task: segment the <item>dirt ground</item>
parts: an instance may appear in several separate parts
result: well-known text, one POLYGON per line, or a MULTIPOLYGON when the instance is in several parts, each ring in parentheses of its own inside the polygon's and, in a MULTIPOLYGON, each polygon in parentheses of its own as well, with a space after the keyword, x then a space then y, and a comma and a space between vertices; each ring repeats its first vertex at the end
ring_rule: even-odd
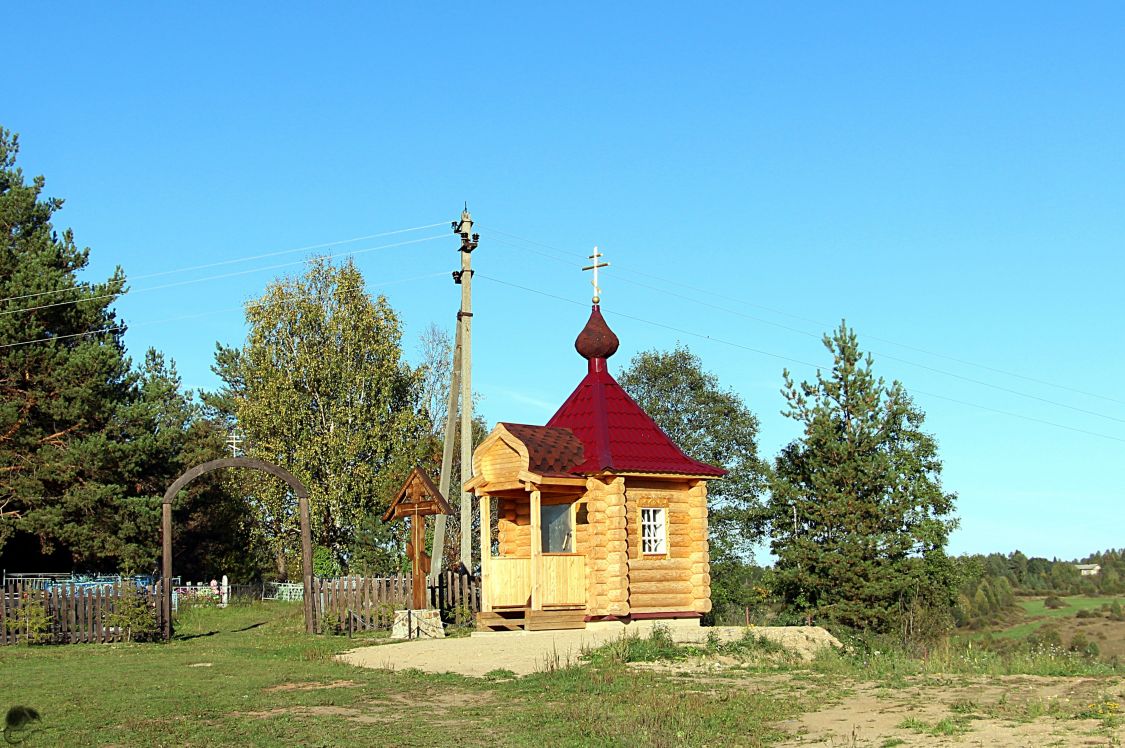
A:
MULTIPOLYGON (((1120 746, 1125 744, 1125 723, 1120 714, 1125 702, 1125 680, 1119 678, 1008 676, 922 676, 891 683, 834 680, 832 676, 808 671, 765 673, 748 671, 733 657, 702 656, 675 662, 635 663, 630 667, 663 672, 683 679, 684 688, 715 693, 736 689, 801 700, 809 709, 798 718, 776 725, 792 736, 778 745, 790 748, 801 746, 890 748, 894 746, 974 746, 1008 748, 1060 746, 1120 746)), ((599 646, 622 636, 622 628, 564 631, 492 633, 457 639, 411 641, 357 649, 340 656, 341 660, 364 667, 449 672, 478 677, 499 669, 522 675, 577 664, 584 649, 599 646)), ((762 628, 753 632, 782 644, 806 659, 821 647, 840 645, 819 627, 762 628)), ((700 628, 674 625, 668 629, 677 642, 705 642, 711 630, 724 641, 744 636, 742 627, 700 628)))
POLYGON ((1008 748, 1035 746, 1120 746, 1125 738, 1125 727, 1117 721, 1083 717, 1097 704, 1114 699, 1120 704, 1125 685, 1120 679, 1017 676, 994 677, 950 678, 944 682, 926 681, 891 689, 874 684, 856 684, 837 702, 778 726, 796 735, 781 746, 980 746, 1008 748))
MULTIPOLYGON (((593 648, 619 638, 627 632, 645 636, 652 630, 653 622, 639 622, 626 627, 620 625, 558 631, 475 633, 470 637, 410 641, 360 648, 341 655, 339 659, 358 666, 399 670, 413 668, 432 673, 450 672, 477 678, 495 670, 508 670, 521 675, 577 664, 584 649, 593 648)), ((751 629, 755 635, 776 641, 805 659, 811 658, 819 648, 841 644, 821 627, 756 627, 751 629)), ((746 629, 741 627, 703 628, 673 621, 664 624, 675 642, 682 643, 704 643, 711 632, 722 641, 737 640, 745 634, 746 629)))

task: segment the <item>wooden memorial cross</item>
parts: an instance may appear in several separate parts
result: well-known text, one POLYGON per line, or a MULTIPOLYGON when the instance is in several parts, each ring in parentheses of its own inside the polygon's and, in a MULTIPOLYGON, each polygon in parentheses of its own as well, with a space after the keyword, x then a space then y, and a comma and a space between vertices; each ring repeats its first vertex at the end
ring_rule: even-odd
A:
POLYGON ((412 609, 419 610, 427 608, 426 591, 426 579, 431 567, 431 558, 425 551, 425 516, 451 513, 451 507, 438 489, 420 467, 415 467, 381 519, 386 522, 407 517, 411 518, 411 538, 407 545, 407 552, 412 564, 412 609))

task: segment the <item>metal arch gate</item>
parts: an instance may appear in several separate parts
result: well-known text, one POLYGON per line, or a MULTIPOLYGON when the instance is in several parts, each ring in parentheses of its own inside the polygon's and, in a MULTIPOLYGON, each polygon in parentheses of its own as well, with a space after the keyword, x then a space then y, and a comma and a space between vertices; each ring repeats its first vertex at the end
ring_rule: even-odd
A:
POLYGON ((252 458, 233 457, 210 461, 191 468, 182 475, 168 488, 163 497, 162 524, 163 561, 162 566, 163 586, 162 595, 163 629, 162 633, 165 640, 170 640, 172 633, 171 617, 172 607, 172 525, 171 506, 178 493, 195 478, 218 469, 230 467, 244 467, 262 471, 284 480, 291 488, 298 499, 302 554, 302 569, 304 593, 304 614, 307 633, 315 633, 313 600, 311 535, 307 489, 292 473, 280 467, 264 461, 252 458))

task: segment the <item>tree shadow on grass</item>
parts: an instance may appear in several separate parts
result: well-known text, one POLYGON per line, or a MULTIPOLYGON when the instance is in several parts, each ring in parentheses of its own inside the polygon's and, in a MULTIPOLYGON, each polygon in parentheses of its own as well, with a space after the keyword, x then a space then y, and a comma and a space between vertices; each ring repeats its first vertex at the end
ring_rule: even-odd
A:
POLYGON ((182 635, 177 633, 172 639, 179 641, 183 641, 212 636, 220 632, 216 630, 212 630, 204 633, 182 635))
POLYGON ((262 626, 266 624, 266 621, 262 621, 253 623, 238 629, 235 629, 231 632, 235 633, 248 631, 262 626))

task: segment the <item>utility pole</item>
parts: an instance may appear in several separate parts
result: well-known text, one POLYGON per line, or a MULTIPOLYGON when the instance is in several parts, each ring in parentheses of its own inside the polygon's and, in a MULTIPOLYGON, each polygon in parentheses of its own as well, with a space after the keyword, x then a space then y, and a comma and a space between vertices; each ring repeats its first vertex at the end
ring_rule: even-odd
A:
MULTIPOLYGON (((472 400, 471 377, 471 323, 472 319, 471 286, 473 272, 471 268, 471 252, 478 247, 479 234, 472 233, 473 222, 466 204, 459 221, 452 222, 453 232, 460 236, 461 270, 452 272, 454 283, 461 285, 461 305, 456 317, 458 321, 454 354, 454 368, 451 377, 441 475, 439 489, 448 499, 451 481, 453 438, 457 413, 458 388, 460 403, 461 478, 463 483, 472 477, 472 400)), ((462 489, 460 507, 461 540, 460 545, 460 561, 467 570, 472 571, 472 510, 471 495, 462 489)), ((435 528, 431 584, 435 582, 442 566, 446 525, 445 516, 438 516, 435 528)), ((489 518, 482 518, 481 522, 488 522, 489 518)))
MULTIPOLYGON (((461 329, 459 324, 456 330, 449 393, 447 401, 447 412, 443 438, 443 450, 441 471, 439 483, 439 491, 448 502, 452 473, 452 461, 457 422, 461 360, 461 329)), ((436 585, 443 567, 447 518, 446 514, 438 514, 435 519, 435 526, 431 559, 431 571, 428 583, 431 587, 436 585)))

